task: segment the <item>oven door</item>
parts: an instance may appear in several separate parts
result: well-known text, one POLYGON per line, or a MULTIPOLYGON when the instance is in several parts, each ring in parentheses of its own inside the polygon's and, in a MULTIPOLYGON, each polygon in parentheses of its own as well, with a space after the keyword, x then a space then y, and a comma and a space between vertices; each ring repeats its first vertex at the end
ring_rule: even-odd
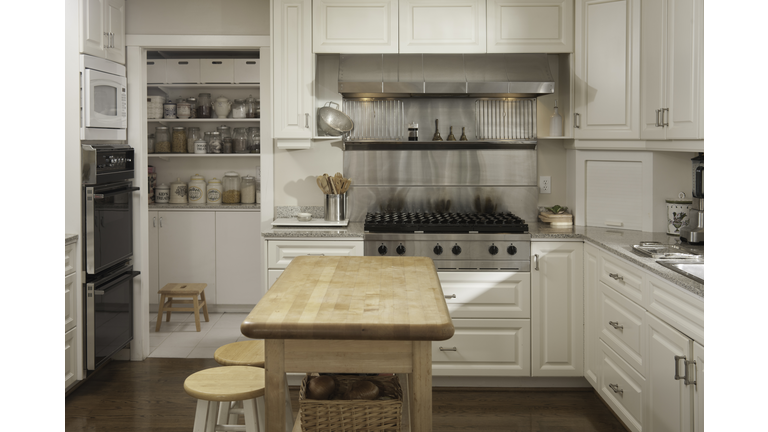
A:
POLYGON ((127 105, 126 78, 120 76, 85 68, 84 75, 84 98, 83 102, 84 110, 84 116, 83 120, 85 128, 127 129, 127 105))
POLYGON ((132 194, 139 187, 132 187, 132 181, 84 187, 84 224, 83 231, 85 239, 84 246, 84 266, 87 274, 93 275, 109 267, 132 257, 133 245, 132 194))
POLYGON ((85 285, 84 301, 85 321, 85 343, 86 366, 88 370, 94 370, 115 353, 126 346, 133 338, 133 279, 140 274, 130 264, 89 281, 85 285))

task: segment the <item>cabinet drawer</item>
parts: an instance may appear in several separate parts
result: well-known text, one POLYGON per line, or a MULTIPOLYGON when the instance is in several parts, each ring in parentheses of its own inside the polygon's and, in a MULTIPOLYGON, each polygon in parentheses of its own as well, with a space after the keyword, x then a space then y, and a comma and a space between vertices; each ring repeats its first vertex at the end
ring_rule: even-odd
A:
POLYGON ((65 332, 75 327, 76 323, 76 308, 75 297, 76 273, 73 273, 65 278, 65 332))
POLYGON ((643 393, 645 386, 645 379, 601 341, 601 354, 600 383, 599 392, 602 397, 630 430, 637 432, 642 431, 643 407, 643 393))
POLYGON ((234 59, 234 81, 236 84, 245 83, 260 83, 260 59, 234 59))
POLYGON ((73 329, 65 333, 65 389, 76 381, 76 360, 77 350, 76 329, 73 329))
POLYGON ((147 84, 161 84, 166 82, 166 76, 167 60, 163 59, 155 59, 151 60, 147 60, 147 84))
POLYGON ((438 274, 448 307, 452 318, 530 318, 530 273, 503 272, 472 273, 468 272, 439 272, 438 274))
POLYGON ((72 243, 65 246, 65 276, 75 272, 76 268, 76 249, 77 243, 72 243))
POLYGON ((647 327, 645 323, 645 310, 601 282, 598 282, 599 290, 598 298, 600 338, 628 363, 643 375, 645 375, 646 364, 645 359, 645 335, 647 327))
POLYGON ((171 60, 167 60, 166 71, 167 83, 175 84, 178 83, 200 83, 200 59, 175 59, 171 60))
POLYGON ((200 78, 202 83, 232 83, 234 76, 234 66, 233 59, 200 59, 200 78))
POLYGON ((268 241, 268 268, 273 269, 281 269, 286 267, 297 256, 315 255, 336 256, 362 256, 363 246, 363 241, 268 241))
POLYGON ((662 279, 651 276, 648 279, 649 300, 648 311, 666 322, 679 331, 703 345, 704 341, 704 310, 703 299, 693 294, 676 287, 662 279))
POLYGON ((640 305, 644 304, 643 279, 643 273, 638 269, 633 268, 630 264, 624 262, 617 258, 605 253, 601 253, 599 263, 599 280, 640 305))
POLYGON ((457 319, 453 321, 455 329, 454 336, 448 340, 432 342, 433 375, 438 376, 530 376, 530 321, 526 319, 457 319))

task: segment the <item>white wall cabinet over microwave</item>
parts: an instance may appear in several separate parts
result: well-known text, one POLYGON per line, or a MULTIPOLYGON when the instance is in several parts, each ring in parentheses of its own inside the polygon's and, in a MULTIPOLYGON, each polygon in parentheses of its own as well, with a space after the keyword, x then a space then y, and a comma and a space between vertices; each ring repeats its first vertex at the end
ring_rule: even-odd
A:
POLYGON ((126 67, 120 64, 88 55, 80 55, 81 86, 81 140, 126 140, 127 118, 127 108, 126 67))

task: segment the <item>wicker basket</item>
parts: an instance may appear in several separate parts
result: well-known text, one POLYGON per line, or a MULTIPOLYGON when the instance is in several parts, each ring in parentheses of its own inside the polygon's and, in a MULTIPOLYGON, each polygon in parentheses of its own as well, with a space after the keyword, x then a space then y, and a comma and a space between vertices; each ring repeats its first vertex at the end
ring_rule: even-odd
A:
POLYGON ((403 397, 399 381, 396 376, 376 376, 368 377, 336 375, 340 387, 336 392, 343 394, 352 382, 362 379, 372 381, 378 385, 381 390, 381 395, 391 397, 391 400, 318 400, 306 399, 307 382, 312 377, 308 374, 303 380, 300 389, 299 396, 301 427, 303 432, 350 432, 355 431, 378 432, 400 432, 401 426, 403 397))

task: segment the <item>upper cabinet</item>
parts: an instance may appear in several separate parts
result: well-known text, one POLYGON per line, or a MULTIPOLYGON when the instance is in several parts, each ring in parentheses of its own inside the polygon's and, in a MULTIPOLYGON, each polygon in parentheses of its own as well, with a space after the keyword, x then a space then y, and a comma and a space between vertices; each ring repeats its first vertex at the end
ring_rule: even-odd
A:
POLYGON ((79 4, 81 21, 80 26, 80 52, 120 63, 125 65, 125 0, 80 0, 79 4))
POLYGON ((641 138, 646 139, 703 139, 703 14, 704 0, 644 0, 642 7, 642 55, 643 61, 641 73, 642 87, 642 125, 641 138))
POLYGON ((573 24, 574 9, 573 0, 541 0, 534 2, 527 0, 487 0, 487 53, 568 53, 573 52, 573 24))
POLYGON ((398 0, 315 0, 313 4, 313 45, 315 53, 398 53, 398 0))
POLYGON ((576 37, 575 52, 574 139, 640 139, 640 102, 639 98, 640 44, 640 0, 577 0, 576 5, 575 33, 576 37))
POLYGON ((400 53, 486 53, 486 0, 401 0, 399 4, 399 21, 400 53))

